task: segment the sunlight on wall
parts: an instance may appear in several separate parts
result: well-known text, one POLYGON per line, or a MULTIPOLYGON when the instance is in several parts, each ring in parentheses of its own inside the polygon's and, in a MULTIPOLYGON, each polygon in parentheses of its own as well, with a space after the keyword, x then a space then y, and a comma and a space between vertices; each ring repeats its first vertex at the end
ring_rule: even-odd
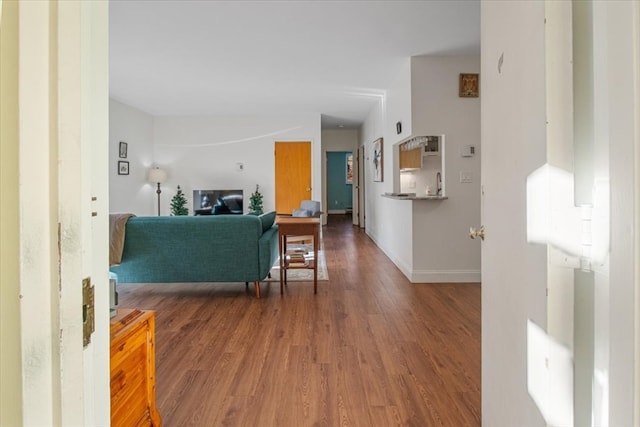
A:
POLYGON ((527 362, 528 392, 538 407, 547 423, 554 426, 573 426, 573 364, 571 351, 550 337, 544 330, 528 319, 527 326, 527 362))
MULTIPOLYGON (((564 253, 565 257, 551 257, 550 261, 565 258, 559 265, 568 268, 579 266, 584 272, 601 272, 608 275, 609 239, 609 192, 610 184, 608 179, 595 179, 592 192, 593 205, 575 206, 574 175, 568 171, 546 164, 530 174, 527 179, 527 241, 531 243, 546 244, 558 249, 564 253)), ((574 374, 574 356, 570 350, 556 341, 541 328, 529 320, 528 329, 528 391, 548 424, 555 426, 574 425, 574 374)), ((608 418, 609 388, 609 372, 592 368, 585 375, 590 375, 593 393, 591 400, 591 416, 596 425, 605 425, 608 418)), ((595 342, 596 348, 588 351, 602 351, 595 342)), ((583 355, 579 352, 575 357, 583 355)))
POLYGON ((579 257, 582 270, 597 271, 606 261, 609 254, 609 180, 595 180, 593 191, 593 206, 588 205, 576 207, 574 203, 574 175, 559 168, 546 164, 530 174, 527 179, 527 241, 531 243, 550 244, 571 256, 579 257))
POLYGON ((580 209, 574 206, 574 183, 572 174, 561 169, 546 164, 530 174, 527 179, 527 240, 531 243, 550 244, 573 256, 580 256, 582 252, 581 247, 581 220, 580 209))

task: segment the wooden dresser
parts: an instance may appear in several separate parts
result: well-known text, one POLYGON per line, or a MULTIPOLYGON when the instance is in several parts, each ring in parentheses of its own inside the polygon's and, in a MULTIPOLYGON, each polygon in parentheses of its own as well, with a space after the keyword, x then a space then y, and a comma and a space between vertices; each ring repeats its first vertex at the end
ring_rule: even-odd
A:
POLYGON ((154 312, 146 310, 119 309, 115 317, 111 319, 110 334, 111 338, 110 349, 110 357, 111 417, 111 427, 153 426, 157 427, 161 426, 161 420, 156 408, 155 399, 155 319, 154 312))

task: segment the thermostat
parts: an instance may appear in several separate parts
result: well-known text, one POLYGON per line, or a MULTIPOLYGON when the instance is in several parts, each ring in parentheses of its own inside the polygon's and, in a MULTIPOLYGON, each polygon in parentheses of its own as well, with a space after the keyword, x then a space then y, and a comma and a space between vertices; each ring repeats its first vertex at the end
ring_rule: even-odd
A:
POLYGON ((461 147, 461 157, 472 157, 475 153, 475 147, 472 145, 465 145, 461 147))

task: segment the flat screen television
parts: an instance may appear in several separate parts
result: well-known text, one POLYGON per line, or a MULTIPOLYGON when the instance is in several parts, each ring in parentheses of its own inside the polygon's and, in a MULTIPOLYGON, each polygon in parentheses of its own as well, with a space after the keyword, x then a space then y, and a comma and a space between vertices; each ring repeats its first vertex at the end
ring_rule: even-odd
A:
POLYGON ((193 207, 194 215, 209 215, 232 214, 243 215, 243 190, 193 190, 193 207))

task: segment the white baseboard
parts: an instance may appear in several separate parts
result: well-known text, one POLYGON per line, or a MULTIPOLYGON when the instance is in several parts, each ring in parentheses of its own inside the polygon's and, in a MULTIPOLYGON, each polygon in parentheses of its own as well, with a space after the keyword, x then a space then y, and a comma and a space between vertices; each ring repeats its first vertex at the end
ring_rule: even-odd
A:
POLYGON ((376 238, 372 234, 368 233, 367 234, 385 254, 407 278, 412 283, 481 283, 481 270, 412 270, 395 255, 383 249, 378 243, 376 238))
POLYGON ((348 212, 345 210, 327 210, 328 214, 345 214, 348 212))
POLYGON ((414 270, 408 278, 413 283, 477 283, 481 282, 481 270, 414 270))

